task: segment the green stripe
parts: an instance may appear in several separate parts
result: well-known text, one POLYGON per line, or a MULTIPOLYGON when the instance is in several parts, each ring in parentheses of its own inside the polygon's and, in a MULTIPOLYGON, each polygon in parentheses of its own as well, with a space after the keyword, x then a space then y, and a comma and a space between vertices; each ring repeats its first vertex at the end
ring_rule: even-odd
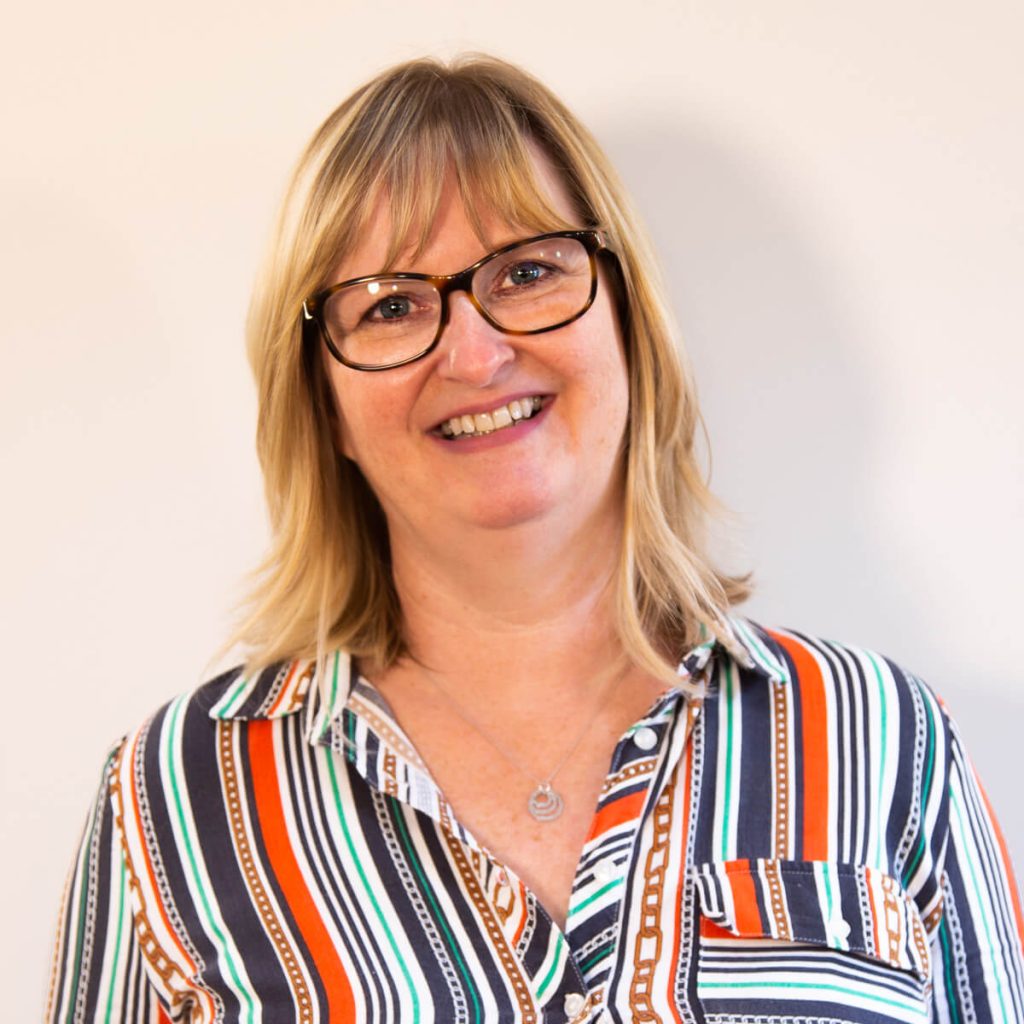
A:
POLYGON ((233 705, 234 703, 250 684, 250 679, 243 674, 228 694, 220 700, 221 710, 217 711, 218 717, 228 717, 234 714, 238 710, 233 705))
POLYGON ((329 770, 338 818, 351 860, 357 871, 365 891, 372 905, 394 955, 395 962, 402 972, 412 1001, 413 1015, 413 1024, 418 1024, 421 1012, 419 999, 411 975, 399 950, 398 944, 366 875, 361 858, 357 855, 344 812, 344 806, 336 773, 333 755, 329 751, 325 755, 329 770))
MULTIPOLYGON (((73 1024, 75 1010, 78 1000, 78 990, 84 980, 81 967, 82 952, 85 941, 85 931, 87 896, 91 888, 89 881, 89 852, 92 835, 96 828, 96 820, 103 806, 102 800, 106 798, 107 788, 105 784, 96 805, 95 812, 88 826, 90 843, 83 846, 81 858, 83 863, 81 881, 79 887, 79 903, 72 984, 65 1020, 65 1024, 73 1024)), ((106 782, 108 774, 104 771, 104 781, 106 782)))
MULTIPOLYGON (((829 864, 823 862, 820 866, 826 895, 827 913, 828 920, 831 921, 833 917, 833 909, 834 903, 831 882, 831 873, 829 864)), ((840 940, 837 936, 834 940, 830 940, 835 948, 839 949, 843 948, 840 940)))
POLYGON ((887 747, 887 702, 881 668, 877 660, 871 652, 865 652, 874 670, 877 683, 880 706, 880 725, 881 735, 879 756, 878 783, 876 796, 875 821, 875 864, 885 864, 881 845, 882 841, 882 831, 878 824, 882 819, 883 789, 885 773, 885 755, 887 747))
POLYGON ((186 821, 177 774, 173 761, 173 750, 177 741, 180 714, 184 699, 180 699, 172 703, 169 713, 170 725, 164 734, 167 738, 165 751, 167 776, 170 783, 182 841, 193 876, 193 887, 198 896, 207 917, 207 924, 220 945, 223 959, 240 1000, 246 1003, 251 1017, 255 1012, 255 1007, 249 987, 243 983, 239 975, 233 958, 229 955, 227 938, 214 919, 205 886, 199 874, 197 859, 186 821))
POLYGON ((951 951, 949 945, 949 937, 945 928, 944 920, 939 935, 942 949, 944 976, 947 999, 953 1024, 960 1024, 960 1011, 953 987, 954 967, 951 951))
POLYGON ((613 888, 624 883, 624 879, 620 878, 610 882, 576 905, 569 908, 569 917, 583 910, 597 899, 613 888))
POLYGON ((778 677, 785 682, 789 682, 789 676, 787 671, 780 661, 771 654, 761 641, 759 637, 740 620, 736 619, 731 621, 735 628, 739 630, 748 643, 748 651, 752 647, 751 655, 759 662, 760 666, 770 674, 778 677))
POLYGON ((350 712, 348 715, 348 722, 347 731, 349 743, 348 743, 345 751, 348 762, 354 764, 356 760, 356 741, 355 737, 356 715, 350 712))
POLYGON ((333 717, 337 697, 338 685, 338 671, 340 659, 340 654, 336 652, 334 656, 334 661, 331 684, 331 688, 328 708, 324 709, 324 720, 318 735, 318 739, 323 737, 333 717))
POLYGON ((723 861, 729 859, 728 842, 731 807, 732 781, 733 733, 734 724, 733 717, 734 663, 730 661, 725 673, 726 678, 725 695, 726 725, 726 749, 725 756, 726 760, 723 799, 723 824, 721 840, 721 857, 723 861))
POLYGON ((833 984, 816 982, 784 982, 780 981, 766 982, 757 981, 745 982, 698 982, 698 993, 705 990, 751 989, 793 989, 836 992, 845 995, 905 1010, 912 1008, 919 1011, 920 1007, 906 1001, 893 1000, 867 993, 861 990, 833 984))
POLYGON ((925 704, 925 710, 928 726, 927 753, 924 776, 924 786, 921 798, 921 825, 917 845, 911 862, 906 866, 901 874, 905 883, 912 878, 925 854, 926 850, 924 831, 924 821, 932 783, 932 775, 935 752, 935 729, 934 716, 929 713, 929 702, 926 694, 922 694, 925 704))
POLYGON ((557 937, 556 953, 554 957, 550 968, 545 976, 541 981, 537 989, 536 995, 538 1000, 542 999, 553 979, 559 966, 563 963, 565 940, 560 933, 555 933, 557 937))
POLYGON ((422 892, 426 897, 434 913, 435 919, 440 926, 448 942, 449 948, 464 980, 466 989, 472 1000, 475 1021, 482 1021, 481 1008, 477 991, 468 968, 449 929, 445 915, 437 904, 432 887, 424 874, 420 860, 416 854, 406 827, 400 801, 390 796, 388 800, 397 826, 397 830, 412 866, 420 882, 422 892))
POLYGON ((591 970, 596 964, 610 956, 613 953, 614 945, 610 943, 604 950, 600 951, 581 965, 581 972, 585 974, 591 970))
MULTIPOLYGON (((107 1006, 104 1021, 109 1024, 114 1003, 115 984, 118 976, 118 964, 120 960, 124 918, 124 890, 125 870, 120 870, 119 875, 118 910, 118 923, 115 944, 115 956, 111 971, 111 976, 107 999, 107 1006)), ((123 869, 124 867, 123 857, 120 862, 123 869)))

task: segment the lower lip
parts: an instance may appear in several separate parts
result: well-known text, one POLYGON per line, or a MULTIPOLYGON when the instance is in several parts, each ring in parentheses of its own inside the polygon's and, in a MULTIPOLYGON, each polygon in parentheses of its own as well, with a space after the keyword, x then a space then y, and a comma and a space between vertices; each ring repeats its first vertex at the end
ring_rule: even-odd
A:
POLYGON ((455 440, 448 440, 433 434, 427 435, 447 452, 467 454, 487 450, 516 442, 534 431, 546 417, 548 411, 553 403, 553 399, 548 399, 540 410, 528 419, 519 421, 514 425, 481 436, 455 440))

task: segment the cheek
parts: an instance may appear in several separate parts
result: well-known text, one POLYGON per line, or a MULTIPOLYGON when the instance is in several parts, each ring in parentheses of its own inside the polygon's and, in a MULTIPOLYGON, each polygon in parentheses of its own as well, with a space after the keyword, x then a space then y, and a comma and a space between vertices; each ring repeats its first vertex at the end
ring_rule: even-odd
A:
POLYGON ((593 332, 587 340, 587 347, 581 349, 577 357, 587 369, 588 387, 595 402, 600 403, 606 416, 614 422, 623 421, 628 413, 629 391, 627 363, 620 331, 613 315, 608 309, 600 321, 600 329, 593 332))
POLYGON ((331 419, 336 447, 341 454, 358 464, 357 447, 356 440, 358 436, 358 404, 350 389, 345 386, 347 382, 341 379, 341 371, 335 368, 333 361, 327 356, 326 374, 331 405, 331 419))
POLYGON ((351 440, 352 432, 336 402, 335 407, 335 441, 339 450, 343 456, 358 464, 358 459, 351 440))
POLYGON ((401 370, 392 370, 382 374, 365 373, 341 367, 331 370, 329 378, 334 424, 334 439, 338 451, 359 466, 368 481, 380 478, 401 455, 408 438, 408 416, 418 383, 417 378, 401 376, 401 370))

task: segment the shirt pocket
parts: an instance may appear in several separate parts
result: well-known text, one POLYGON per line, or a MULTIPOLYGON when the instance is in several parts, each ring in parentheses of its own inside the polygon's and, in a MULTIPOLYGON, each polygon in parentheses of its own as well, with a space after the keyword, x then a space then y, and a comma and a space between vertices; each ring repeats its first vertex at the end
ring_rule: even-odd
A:
POLYGON ((825 1020, 858 1024, 888 1024, 894 1020, 914 1024, 930 1020, 931 966, 927 937, 916 905, 896 879, 871 867, 845 863, 760 859, 703 863, 696 866, 696 886, 700 912, 697 994, 709 1023, 825 1020))

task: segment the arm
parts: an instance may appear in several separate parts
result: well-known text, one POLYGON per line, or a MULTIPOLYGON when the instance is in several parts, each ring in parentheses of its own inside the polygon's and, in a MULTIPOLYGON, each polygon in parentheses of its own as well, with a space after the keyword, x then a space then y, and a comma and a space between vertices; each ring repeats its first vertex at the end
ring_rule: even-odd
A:
POLYGON ((942 878, 942 917, 932 941, 934 1021, 961 1024, 974 1021, 1013 1024, 1024 1021, 1024 924, 1018 892, 1002 835, 954 725, 951 730, 949 788, 949 824, 942 878))
POLYGON ((108 759, 64 893, 45 1019, 50 1024, 92 1024, 99 1021, 114 1024, 164 1024, 168 1021, 150 981, 138 942, 134 925, 129 879, 110 797, 110 785, 117 755, 116 748, 108 759))

